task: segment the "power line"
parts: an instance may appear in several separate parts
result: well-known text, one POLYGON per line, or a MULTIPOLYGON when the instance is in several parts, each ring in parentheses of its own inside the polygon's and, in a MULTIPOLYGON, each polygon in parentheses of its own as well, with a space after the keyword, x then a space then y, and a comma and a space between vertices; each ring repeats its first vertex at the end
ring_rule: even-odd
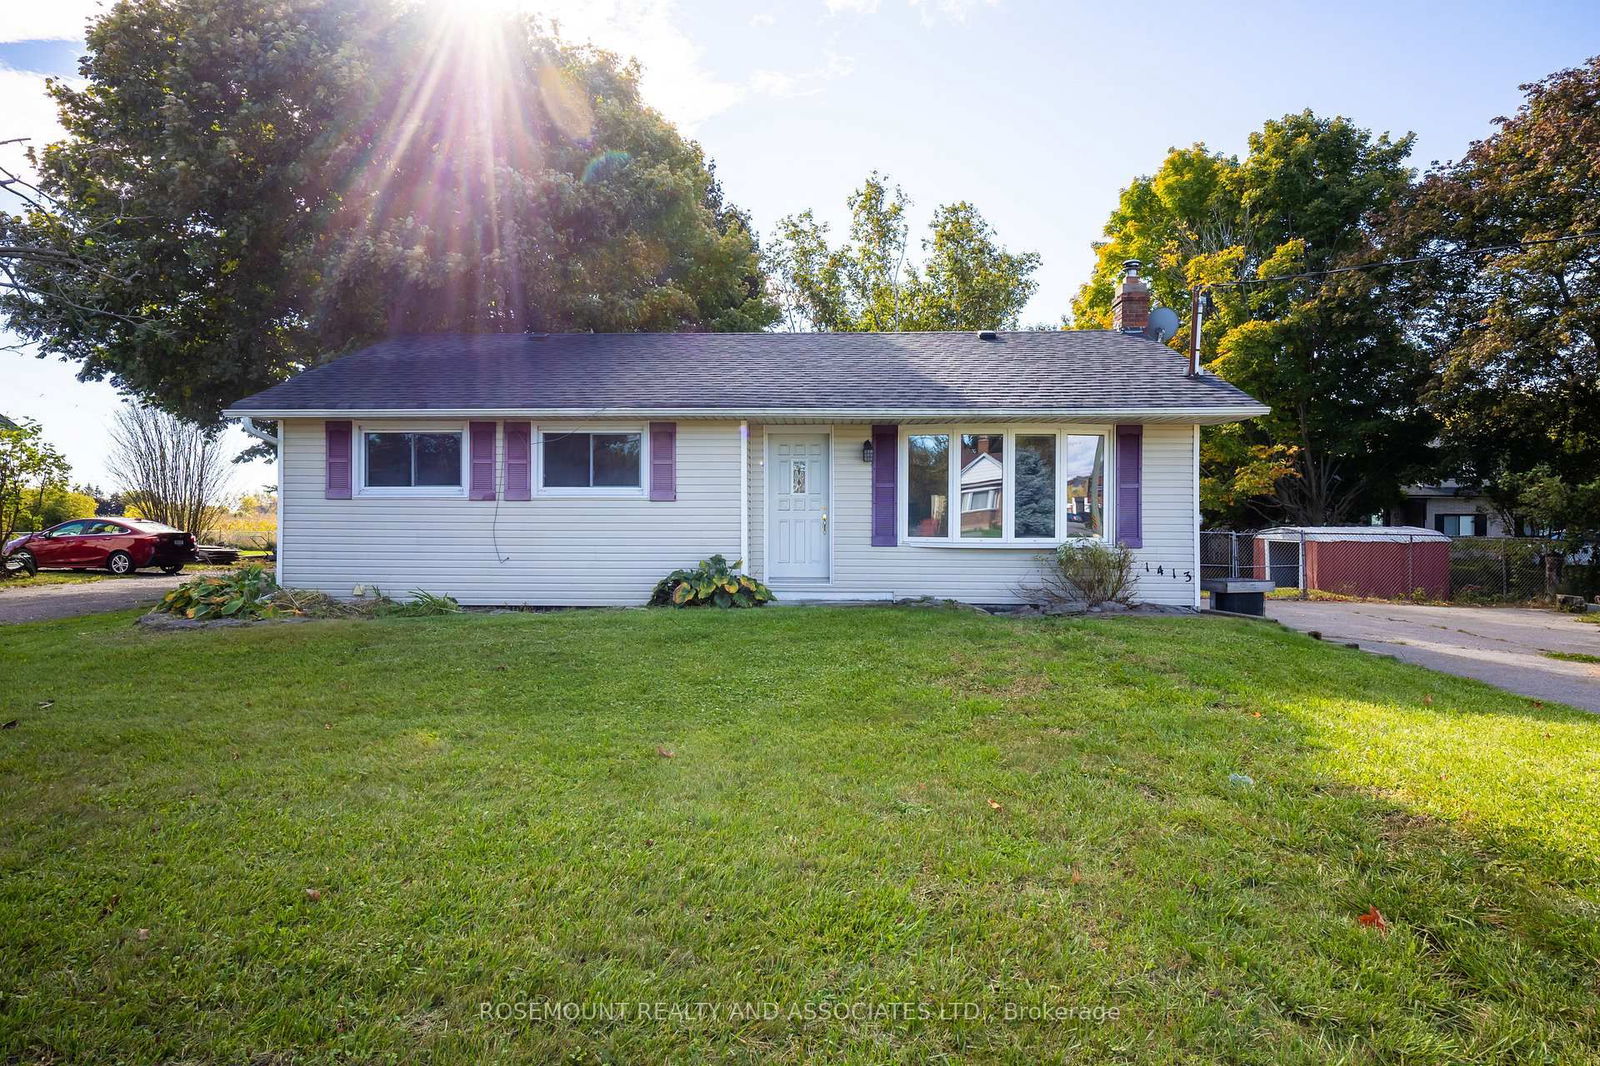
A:
POLYGON ((1539 238, 1506 244, 1485 246, 1449 252, 1303 272, 1196 285, 1195 290, 1202 292, 1224 288, 1234 288, 1249 285, 1321 277, 1381 268, 1403 266, 1458 257, 1471 257, 1569 241, 1600 237, 1600 230, 1592 230, 1546 238, 1539 238))

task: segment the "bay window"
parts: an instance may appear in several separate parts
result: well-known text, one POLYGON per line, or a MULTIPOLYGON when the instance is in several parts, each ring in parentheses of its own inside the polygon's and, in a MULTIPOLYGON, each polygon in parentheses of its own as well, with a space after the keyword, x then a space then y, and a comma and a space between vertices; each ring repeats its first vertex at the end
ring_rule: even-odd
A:
POLYGON ((1105 437, 1098 435, 1067 434, 1066 438, 1065 505, 1063 536, 1100 536, 1104 530, 1105 437))
POLYGON ((949 462, 950 434, 916 434, 908 437, 908 449, 906 506, 908 535, 914 537, 948 537, 949 462))
POLYGON ((959 486, 961 506, 959 535, 964 538, 1000 538, 1004 536, 1004 433, 1000 431, 961 434, 961 466, 959 474, 959 486))
POLYGON ((1073 537, 1094 537, 1105 535, 1107 440, 1104 431, 1072 431, 1054 428, 1005 428, 981 425, 916 429, 905 436, 902 513, 908 542, 982 545, 1058 541, 1073 537))

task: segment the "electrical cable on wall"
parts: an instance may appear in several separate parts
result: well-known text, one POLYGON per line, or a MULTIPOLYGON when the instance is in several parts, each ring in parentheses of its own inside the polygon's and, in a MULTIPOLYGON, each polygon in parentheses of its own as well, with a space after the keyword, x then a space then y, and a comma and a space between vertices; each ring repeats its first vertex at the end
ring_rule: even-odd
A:
MULTIPOLYGON (((511 560, 510 556, 503 553, 498 543, 498 519, 500 511, 501 500, 504 494, 504 485, 496 492, 491 523, 491 537, 493 550, 499 564, 503 564, 511 560)), ((532 446, 537 447, 547 441, 560 441, 581 431, 569 431, 563 433, 552 435, 540 431, 532 446)))

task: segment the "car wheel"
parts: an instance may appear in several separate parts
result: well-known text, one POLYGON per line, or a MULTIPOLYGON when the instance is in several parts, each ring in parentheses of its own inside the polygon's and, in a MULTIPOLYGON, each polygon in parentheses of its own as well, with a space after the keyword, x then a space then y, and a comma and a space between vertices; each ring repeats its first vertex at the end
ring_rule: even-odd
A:
POLYGON ((125 551, 114 551, 107 557, 106 567, 111 573, 122 576, 132 573, 134 568, 131 556, 125 551))
POLYGON ((180 563, 179 564, 163 566, 161 568, 162 573, 170 576, 180 573, 184 568, 184 564, 180 563))

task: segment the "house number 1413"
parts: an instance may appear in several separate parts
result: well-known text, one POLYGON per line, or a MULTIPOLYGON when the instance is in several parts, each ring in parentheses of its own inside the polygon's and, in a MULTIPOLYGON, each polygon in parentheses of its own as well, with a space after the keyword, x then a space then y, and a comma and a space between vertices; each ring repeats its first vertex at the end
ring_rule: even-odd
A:
POLYGON ((1145 573, 1191 583, 1193 582, 1193 570, 1185 570, 1181 571, 1175 567, 1167 567, 1163 564, 1158 564, 1153 567, 1150 563, 1144 562, 1143 567, 1145 573))

